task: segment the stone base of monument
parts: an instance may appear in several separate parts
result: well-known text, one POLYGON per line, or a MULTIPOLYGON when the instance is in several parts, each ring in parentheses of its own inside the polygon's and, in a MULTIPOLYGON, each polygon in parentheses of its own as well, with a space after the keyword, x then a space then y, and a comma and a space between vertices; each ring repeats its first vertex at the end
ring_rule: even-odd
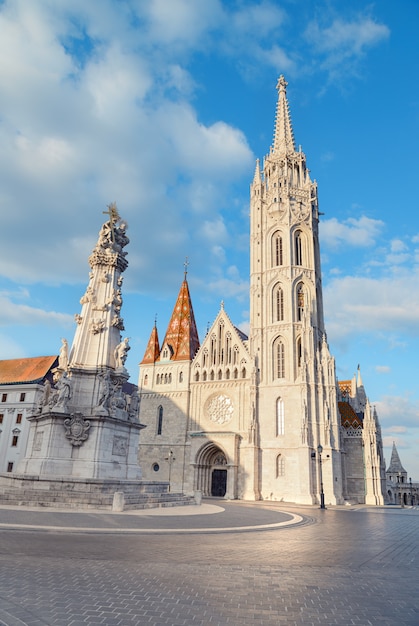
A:
POLYGON ((0 504, 7 505, 75 509, 95 509, 119 511, 196 504, 196 500, 192 497, 170 492, 168 483, 158 482, 119 480, 80 479, 67 477, 46 478, 42 477, 9 473, 0 475, 0 504))

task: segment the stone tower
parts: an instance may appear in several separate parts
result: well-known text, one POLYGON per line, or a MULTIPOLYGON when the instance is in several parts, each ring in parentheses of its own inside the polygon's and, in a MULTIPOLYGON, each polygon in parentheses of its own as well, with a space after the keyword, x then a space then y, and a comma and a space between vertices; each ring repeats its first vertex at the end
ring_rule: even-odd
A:
POLYGON ((258 162, 251 188, 250 211, 250 351, 256 360, 258 372, 258 402, 256 411, 260 435, 260 446, 263 451, 263 468, 261 476, 262 497, 276 497, 312 504, 318 496, 322 477, 327 502, 341 502, 341 473, 336 394, 335 365, 328 348, 324 324, 318 229, 319 215, 316 183, 311 181, 304 152, 296 150, 286 92, 287 83, 282 75, 277 84, 278 96, 273 144, 261 168, 258 162), (323 462, 320 466, 319 449, 323 462))

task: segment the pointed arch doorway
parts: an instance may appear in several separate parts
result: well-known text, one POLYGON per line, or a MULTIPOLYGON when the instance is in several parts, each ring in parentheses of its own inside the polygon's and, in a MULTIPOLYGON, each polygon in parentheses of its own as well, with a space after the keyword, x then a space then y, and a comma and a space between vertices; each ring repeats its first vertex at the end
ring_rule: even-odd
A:
POLYGON ((220 497, 226 497, 228 490, 228 467, 226 454, 217 446, 213 442, 202 448, 197 455, 195 467, 196 467, 196 480, 195 482, 197 490, 201 491, 203 496, 220 497))

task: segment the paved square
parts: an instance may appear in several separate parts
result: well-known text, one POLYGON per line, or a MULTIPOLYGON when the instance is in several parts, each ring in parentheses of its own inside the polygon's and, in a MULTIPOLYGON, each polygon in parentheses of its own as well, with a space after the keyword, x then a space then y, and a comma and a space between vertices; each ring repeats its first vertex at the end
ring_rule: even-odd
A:
POLYGON ((419 576, 419 510, 411 509, 359 507, 321 511, 316 508, 218 502, 219 511, 201 515, 175 514, 118 514, 38 512, 0 508, 1 561, 0 576, 0 623, 9 626, 75 626, 85 624, 122 625, 269 625, 273 624, 300 625, 320 624, 355 625, 382 624, 419 625, 419 598, 417 593, 419 576), (282 526, 286 511, 303 516, 304 521, 292 526, 282 526), (244 531, 234 529, 251 526, 255 529, 244 531))

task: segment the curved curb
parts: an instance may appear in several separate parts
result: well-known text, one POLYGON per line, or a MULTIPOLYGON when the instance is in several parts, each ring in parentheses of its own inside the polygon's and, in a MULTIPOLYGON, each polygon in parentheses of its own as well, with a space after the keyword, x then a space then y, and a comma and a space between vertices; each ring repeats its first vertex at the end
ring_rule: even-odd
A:
POLYGON ((290 516, 290 519, 279 522, 267 524, 258 524, 251 526, 220 527, 182 528, 103 528, 79 527, 74 527, 22 524, 4 523, 0 523, 0 529, 20 531, 69 532, 76 534, 179 534, 222 533, 247 532, 278 529, 297 525, 310 520, 304 516, 284 511, 280 513, 290 516))

